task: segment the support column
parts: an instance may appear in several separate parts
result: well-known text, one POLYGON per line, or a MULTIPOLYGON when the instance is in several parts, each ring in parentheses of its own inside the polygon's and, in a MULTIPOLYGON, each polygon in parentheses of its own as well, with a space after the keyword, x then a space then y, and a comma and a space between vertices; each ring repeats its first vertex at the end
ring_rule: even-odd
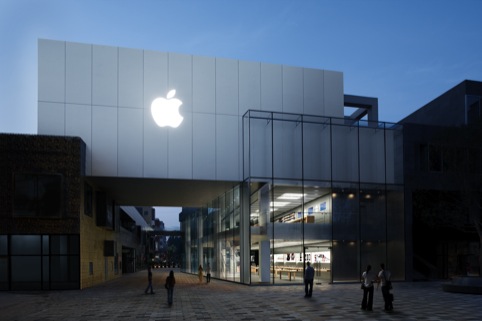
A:
POLYGON ((260 282, 270 282, 270 234, 271 234, 269 230, 270 226, 269 218, 270 208, 270 195, 269 184, 265 184, 258 192, 259 206, 259 216, 260 234, 261 238, 259 248, 259 264, 260 282))

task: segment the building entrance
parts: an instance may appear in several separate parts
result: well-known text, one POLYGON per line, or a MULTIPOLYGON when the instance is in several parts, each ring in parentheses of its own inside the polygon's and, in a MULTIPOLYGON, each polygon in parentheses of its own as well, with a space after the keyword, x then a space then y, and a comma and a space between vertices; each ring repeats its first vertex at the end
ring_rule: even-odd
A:
POLYGON ((310 261, 312 266, 315 270, 315 276, 314 283, 316 284, 331 283, 332 279, 331 274, 331 247, 325 246, 310 246, 305 248, 306 261, 310 261))

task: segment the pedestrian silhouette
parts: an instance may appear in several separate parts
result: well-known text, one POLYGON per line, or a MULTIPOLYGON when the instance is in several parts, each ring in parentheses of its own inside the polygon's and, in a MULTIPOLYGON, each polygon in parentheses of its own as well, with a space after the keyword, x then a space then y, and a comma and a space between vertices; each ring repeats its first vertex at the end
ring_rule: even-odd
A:
POLYGON ((210 283, 211 277, 211 270, 210 265, 208 262, 206 269, 206 283, 210 283))
POLYGON ((146 289, 145 290, 145 294, 148 294, 149 289, 150 291, 151 292, 149 293, 154 294, 152 282, 152 273, 151 266, 148 266, 147 273, 148 271, 148 285, 146 289))
POLYGON ((378 280, 380 285, 381 283, 381 288, 384 301, 384 309, 385 311, 389 311, 393 310, 393 294, 390 293, 390 289, 392 288, 390 277, 391 279, 391 272, 385 269, 385 265, 383 263, 379 265, 381 269, 378 274, 378 280))
POLYGON ((305 271, 304 279, 305 289, 305 297, 311 297, 312 295, 313 285, 314 273, 314 269, 315 268, 311 267, 310 262, 307 262, 307 267, 305 271))
POLYGON ((361 309, 369 311, 372 311, 373 307, 373 302, 374 288, 373 283, 375 279, 375 275, 371 269, 371 265, 367 265, 367 266, 366 270, 362 273, 362 281, 363 297, 361 305, 361 309))
POLYGON ((202 283, 203 279, 203 269, 201 265, 199 265, 198 269, 198 273, 199 283, 202 283))
POLYGON ((174 272, 171 270, 168 277, 166 278, 165 287, 167 290, 167 302, 169 306, 171 306, 173 302, 173 292, 176 281, 175 282, 174 272))

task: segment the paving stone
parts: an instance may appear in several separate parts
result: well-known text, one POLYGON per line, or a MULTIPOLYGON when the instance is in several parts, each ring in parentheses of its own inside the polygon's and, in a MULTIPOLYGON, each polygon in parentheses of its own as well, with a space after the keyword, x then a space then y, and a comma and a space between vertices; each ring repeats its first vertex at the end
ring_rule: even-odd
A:
POLYGON ((383 311, 383 301, 381 290, 375 291, 373 312, 360 310, 362 292, 357 284, 329 284, 315 285, 313 297, 304 299, 304 286, 300 284, 281 286, 249 286, 213 279, 210 284, 199 284, 197 276, 183 273, 175 269, 176 283, 173 306, 169 307, 167 303, 167 295, 163 285, 169 270, 165 269, 154 270, 153 276, 155 295, 145 295, 146 277, 145 271, 125 275, 120 278, 95 287, 82 290, 56 291, 0 292, 0 320, 5 321, 15 320, 22 321, 38 320, 47 321, 61 320, 65 321, 136 320, 161 321, 170 320, 207 320, 212 321, 263 320, 267 321, 276 320, 302 321, 311 320, 420 320, 436 321, 443 320, 482 320, 482 295, 444 292, 442 286, 447 282, 399 282, 394 284, 394 310, 390 312, 383 311))

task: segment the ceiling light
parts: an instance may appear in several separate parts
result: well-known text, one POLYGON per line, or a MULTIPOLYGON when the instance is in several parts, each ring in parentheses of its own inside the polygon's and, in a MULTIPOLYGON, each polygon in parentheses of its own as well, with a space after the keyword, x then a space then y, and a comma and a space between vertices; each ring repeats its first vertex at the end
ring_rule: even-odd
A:
POLYGON ((276 206, 281 207, 285 206, 291 203, 289 202, 278 202, 274 201, 276 202, 270 202, 270 207, 276 206))
POLYGON ((278 199, 293 200, 301 199, 305 194, 297 193, 285 193, 278 197, 278 199))

